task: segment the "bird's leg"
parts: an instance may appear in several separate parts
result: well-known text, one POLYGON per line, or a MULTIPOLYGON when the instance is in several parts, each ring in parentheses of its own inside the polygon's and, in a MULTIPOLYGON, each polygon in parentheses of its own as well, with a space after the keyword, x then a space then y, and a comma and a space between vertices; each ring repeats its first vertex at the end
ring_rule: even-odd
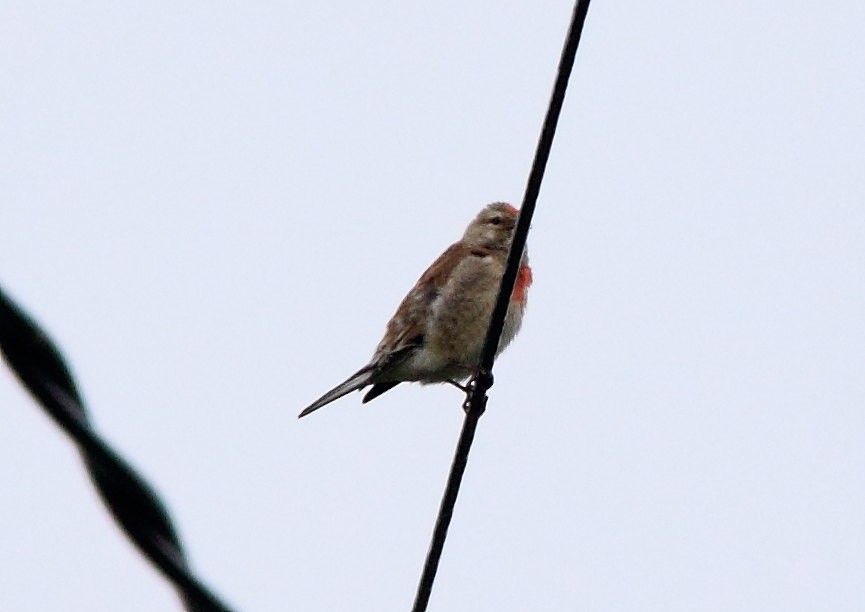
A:
POLYGON ((465 393, 468 393, 470 390, 471 381, 468 385, 463 385, 453 380, 451 380, 445 381, 450 384, 459 389, 465 393))

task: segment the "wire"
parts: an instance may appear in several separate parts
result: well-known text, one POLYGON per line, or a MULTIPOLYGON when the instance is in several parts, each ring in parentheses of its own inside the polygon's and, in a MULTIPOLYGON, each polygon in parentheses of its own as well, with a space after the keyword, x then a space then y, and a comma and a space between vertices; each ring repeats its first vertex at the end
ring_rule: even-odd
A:
POLYGON ((521 258, 549 156, 589 5, 589 0, 577 0, 559 64, 557 76, 533 161, 499 292, 486 337, 477 374, 471 382, 464 406, 466 415, 441 503, 430 546, 418 586, 412 612, 424 612, 427 608, 447 533, 479 419, 485 411, 488 398, 486 393, 493 383, 492 369, 508 306, 514 287, 521 258))
POLYGON ((90 476, 100 496, 116 521, 136 546, 176 587, 186 609, 195 612, 227 612, 231 609, 223 603, 192 574, 179 538, 166 509, 153 489, 92 429, 82 400, 70 371, 53 341, 0 289, 0 349, 7 363, 34 398, 77 445, 90 476))

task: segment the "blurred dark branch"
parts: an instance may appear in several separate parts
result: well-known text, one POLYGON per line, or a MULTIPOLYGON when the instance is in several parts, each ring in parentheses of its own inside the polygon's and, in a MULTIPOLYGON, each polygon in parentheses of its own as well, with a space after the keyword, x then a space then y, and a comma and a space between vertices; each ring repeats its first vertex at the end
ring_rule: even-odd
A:
POLYGON ((0 289, 0 349, 7 363, 34 398, 77 445, 90 476, 100 496, 119 525, 136 546, 175 586, 187 609, 198 612, 221 612, 230 610, 192 574, 182 546, 167 511, 153 489, 103 440, 92 430, 83 402, 70 371, 52 340, 0 289))

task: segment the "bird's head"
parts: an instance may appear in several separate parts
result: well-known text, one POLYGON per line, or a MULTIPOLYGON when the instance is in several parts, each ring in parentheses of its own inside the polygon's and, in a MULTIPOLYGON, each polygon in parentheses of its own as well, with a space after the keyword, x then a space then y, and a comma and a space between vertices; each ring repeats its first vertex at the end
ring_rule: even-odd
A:
POLYGON ((496 202, 485 207, 468 226, 463 236, 463 242, 473 248, 489 248, 506 251, 509 247, 517 219, 518 210, 509 204, 502 202, 496 202))

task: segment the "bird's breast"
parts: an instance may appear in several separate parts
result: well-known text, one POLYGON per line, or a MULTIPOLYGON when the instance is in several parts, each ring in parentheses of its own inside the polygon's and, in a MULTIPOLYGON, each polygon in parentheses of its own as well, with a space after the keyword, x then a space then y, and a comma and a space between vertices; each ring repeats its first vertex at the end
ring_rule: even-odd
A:
POLYGON ((527 300, 527 292, 533 281, 533 277, 531 269, 528 264, 524 264, 519 268, 512 295, 512 300, 524 304, 527 300))

